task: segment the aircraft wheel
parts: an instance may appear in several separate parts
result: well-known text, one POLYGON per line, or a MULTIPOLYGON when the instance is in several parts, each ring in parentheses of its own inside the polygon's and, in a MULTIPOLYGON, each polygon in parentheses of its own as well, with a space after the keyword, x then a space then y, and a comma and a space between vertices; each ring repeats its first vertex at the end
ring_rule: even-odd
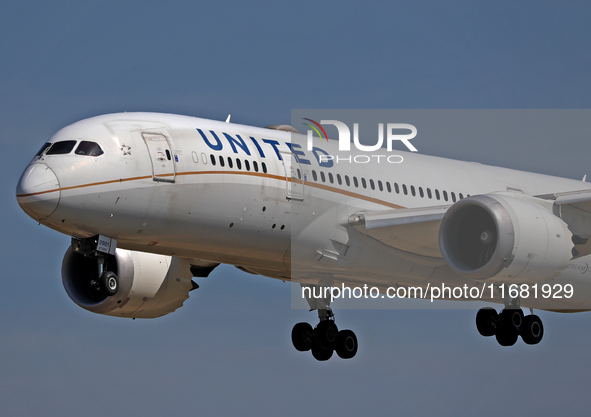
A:
POLYGON ((101 296, 103 295, 101 286, 100 279, 97 278, 90 281, 90 287, 92 292, 94 296, 101 296))
POLYGON ((537 344, 541 341, 544 332, 543 325, 541 320, 538 316, 534 315, 529 315, 524 318, 523 323, 521 327, 521 335, 522 339, 525 343, 530 345, 537 344))
POLYGON ((502 346, 511 346, 515 344, 518 338, 518 333, 517 333, 511 329, 507 329, 503 327, 496 332, 495 336, 498 343, 502 346))
POLYGON ((312 326, 308 323, 302 322, 297 324, 293 327, 291 335, 292 342, 296 350, 301 351, 309 351, 312 346, 314 332, 312 326))
POLYGON ((99 279, 100 285, 107 296, 112 296, 116 294, 119 288, 119 284, 117 275, 111 271, 106 271, 102 273, 99 279))
POLYGON ((335 349, 339 357, 345 359, 349 359, 354 357, 357 352, 358 348, 358 344, 356 336, 354 332, 350 330, 343 330, 338 332, 337 336, 336 345, 335 349))
POLYGON ((508 308, 504 308, 500 314, 501 325, 504 332, 515 333, 517 336, 520 332, 520 330, 523 323, 524 317, 523 311, 519 307, 518 309, 508 308))
POLYGON ((320 361, 325 361, 331 358, 333 354, 333 349, 327 349, 315 343, 314 343, 311 348, 313 357, 317 360, 320 361))
POLYGON ((490 307, 486 307, 479 310, 476 316, 476 323, 477 329, 481 335, 487 337, 494 336, 499 326, 499 316, 497 311, 490 307))
POLYGON ((334 347, 337 339, 338 329, 334 321, 330 320, 324 320, 319 323, 316 327, 314 331, 314 335, 318 345, 328 350, 328 349, 332 350, 334 347))

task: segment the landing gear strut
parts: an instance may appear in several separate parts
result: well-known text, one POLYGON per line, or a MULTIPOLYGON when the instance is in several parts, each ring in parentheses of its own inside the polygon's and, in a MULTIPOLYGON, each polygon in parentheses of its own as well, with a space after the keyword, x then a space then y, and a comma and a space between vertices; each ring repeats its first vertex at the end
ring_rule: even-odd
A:
POLYGON ((104 238, 101 236, 94 236, 96 237, 83 239, 72 238, 72 249, 77 253, 89 258, 96 259, 98 271, 94 279, 90 279, 90 289, 98 296, 113 296, 118 292, 119 286, 119 280, 114 268, 116 271, 116 264, 113 265, 114 261, 113 257, 109 253, 104 251, 99 243, 99 239, 104 238))

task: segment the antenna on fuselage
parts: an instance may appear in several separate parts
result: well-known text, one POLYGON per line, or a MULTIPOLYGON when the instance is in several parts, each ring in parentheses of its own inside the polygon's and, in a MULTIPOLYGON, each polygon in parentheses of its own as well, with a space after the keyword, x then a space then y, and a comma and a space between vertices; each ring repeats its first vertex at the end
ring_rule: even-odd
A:
POLYGON ((226 119, 225 121, 226 123, 230 123, 231 114, 229 114, 226 119))

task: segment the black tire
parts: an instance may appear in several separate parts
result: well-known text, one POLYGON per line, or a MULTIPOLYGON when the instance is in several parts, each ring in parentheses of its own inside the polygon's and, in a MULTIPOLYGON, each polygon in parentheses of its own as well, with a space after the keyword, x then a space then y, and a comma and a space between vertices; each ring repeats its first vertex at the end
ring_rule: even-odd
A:
POLYGON ((314 330, 314 334, 317 344, 325 349, 333 350, 335 346, 337 338, 338 333, 338 329, 334 321, 330 320, 324 320, 319 323, 314 330))
POLYGON ((339 357, 343 359, 348 359, 352 358, 356 355, 358 348, 358 342, 356 336, 354 332, 350 330, 343 330, 338 332, 335 350, 339 357))
POLYGON ((524 319, 521 329, 521 336, 523 341, 527 344, 532 345, 537 344, 541 341, 543 337, 544 331, 543 325, 541 320, 538 316, 534 315, 527 315, 524 319))
POLYGON ((513 333, 516 335, 520 334, 522 323, 523 325, 524 316, 523 311, 519 308, 516 309, 512 308, 504 308, 500 314, 501 327, 502 327, 504 332, 513 333))
POLYGON ((91 280, 90 282, 90 286, 91 292, 93 298, 98 298, 102 299, 104 297, 104 293, 102 287, 101 281, 99 276, 99 278, 91 280))
POLYGON ((331 358, 333 354, 333 349, 327 349, 315 343, 314 343, 311 349, 312 350, 312 354, 315 359, 319 361, 325 361, 331 358))
POLYGON ((488 337, 495 335, 500 324, 499 320, 499 316, 497 311, 490 307, 486 307, 479 310, 476 316, 476 324, 478 332, 483 336, 488 337))
POLYGON ((112 296, 116 294, 119 288, 119 284, 117 275, 111 271, 104 271, 100 277, 99 281, 104 293, 108 296, 112 296))
POLYGON ((516 342, 518 338, 518 334, 510 329, 500 328, 495 335, 497 341, 499 345, 507 347, 508 346, 513 346, 516 342))
POLYGON ((293 345, 297 351, 309 351, 312 346, 314 332, 312 326, 308 323, 302 322, 298 323, 293 327, 291 335, 293 345))

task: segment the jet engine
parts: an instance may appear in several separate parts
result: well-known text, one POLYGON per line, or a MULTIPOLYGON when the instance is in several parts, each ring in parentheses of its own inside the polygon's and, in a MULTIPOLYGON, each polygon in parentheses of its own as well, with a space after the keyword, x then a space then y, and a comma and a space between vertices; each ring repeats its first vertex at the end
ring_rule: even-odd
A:
POLYGON ((109 255, 108 263, 110 269, 117 274, 119 281, 119 289, 115 295, 109 296, 93 288, 93 283, 98 277, 97 259, 77 253, 70 247, 64 257, 62 268, 62 279, 65 290, 71 299, 82 308, 100 314, 122 317, 141 318, 153 318, 162 316, 172 312, 179 308, 189 296, 189 292, 197 286, 191 280, 190 264, 185 260, 174 257, 117 249, 115 255, 109 255))
POLYGON ((441 221, 439 233, 439 246, 444 258, 455 271, 468 278, 479 281, 494 282, 528 282, 547 280, 558 276, 567 266, 572 256, 573 243, 572 235, 565 222, 551 212, 551 207, 544 208, 545 201, 531 197, 499 194, 471 196, 461 200, 449 208, 441 221))

